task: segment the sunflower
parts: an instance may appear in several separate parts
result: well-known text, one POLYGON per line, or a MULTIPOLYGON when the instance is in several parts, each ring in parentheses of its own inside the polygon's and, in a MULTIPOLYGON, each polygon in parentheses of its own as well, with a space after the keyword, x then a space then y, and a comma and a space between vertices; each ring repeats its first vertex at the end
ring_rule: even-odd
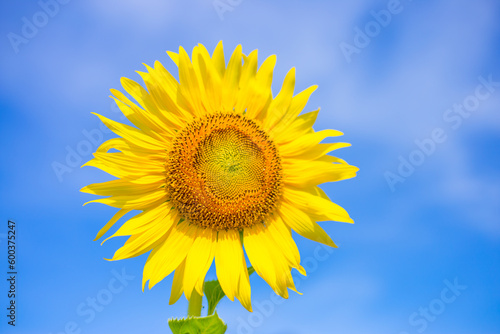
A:
POLYGON ((167 52, 179 70, 179 82, 158 61, 145 72, 138 72, 144 81, 146 88, 128 78, 121 79, 124 90, 137 101, 132 101, 118 90, 111 89, 113 99, 134 127, 97 115, 106 126, 120 137, 103 142, 87 165, 96 167, 118 178, 111 181, 87 185, 80 191, 107 197, 93 200, 120 209, 98 233, 96 240, 102 237, 121 217, 133 210, 141 211, 128 220, 110 237, 129 236, 124 245, 116 251, 111 261, 138 256, 151 250, 143 270, 143 289, 149 280, 149 289, 174 272, 170 304, 176 302, 183 292, 189 301, 194 291, 202 296, 204 279, 214 260, 218 279, 225 294, 233 301, 235 296, 247 310, 251 310, 250 286, 245 254, 258 275, 264 279, 278 295, 288 299, 288 289, 296 291, 291 273, 293 267, 305 276, 305 270, 300 264, 300 255, 292 236, 292 230, 304 237, 332 247, 337 247, 316 221, 352 222, 347 212, 328 198, 318 184, 354 177, 358 169, 327 153, 350 145, 345 143, 321 143, 325 138, 343 135, 337 130, 314 131, 313 126, 319 110, 300 115, 316 85, 294 95, 295 69, 288 71, 279 94, 273 97, 271 87, 276 57, 271 55, 257 68, 257 50, 243 55, 241 45, 237 46, 226 66, 222 43, 218 43, 211 57, 204 45, 194 47, 191 58, 181 46, 178 53, 167 52))

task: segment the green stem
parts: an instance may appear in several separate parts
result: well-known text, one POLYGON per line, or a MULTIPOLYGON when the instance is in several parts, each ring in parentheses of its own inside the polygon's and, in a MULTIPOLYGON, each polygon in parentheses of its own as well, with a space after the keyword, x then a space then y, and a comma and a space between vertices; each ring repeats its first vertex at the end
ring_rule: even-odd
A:
POLYGON ((202 296, 195 291, 193 291, 190 298, 188 306, 188 316, 200 317, 201 315, 202 301, 202 296))

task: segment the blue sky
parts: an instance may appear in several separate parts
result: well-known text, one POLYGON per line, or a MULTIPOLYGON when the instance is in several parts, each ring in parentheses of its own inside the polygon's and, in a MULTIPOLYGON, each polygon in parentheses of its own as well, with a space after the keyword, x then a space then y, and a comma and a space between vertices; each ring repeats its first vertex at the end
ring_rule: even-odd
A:
POLYGON ((297 68, 297 91, 318 83, 306 110, 322 109, 315 129, 335 128, 346 133, 342 140, 354 145, 338 152, 340 157, 361 168, 357 178, 324 186, 331 198, 349 211, 356 224, 321 223, 340 247, 329 253, 315 243, 296 237, 309 276, 298 280, 302 296, 294 294, 285 302, 272 297, 272 290, 256 275, 251 278, 254 312, 252 316, 238 303, 222 300, 217 312, 229 325, 228 333, 298 334, 317 333, 422 333, 491 334, 500 332, 500 114, 500 2, 491 0, 383 1, 277 1, 224 0, 216 1, 117 0, 61 1, 6 1, 0 14, 0 96, 2 145, 0 249, 6 259, 6 220, 15 219, 18 230, 18 272, 17 325, 14 330, 6 324, 6 260, 2 260, 1 333, 168 333, 167 318, 184 316, 187 303, 183 297, 175 306, 168 306, 171 276, 150 291, 141 292, 141 275, 146 256, 117 262, 105 261, 125 239, 111 240, 102 246, 91 240, 115 210, 98 204, 81 207, 91 196, 77 191, 88 183, 109 180, 109 176, 97 169, 74 167, 88 160, 95 146, 84 133, 93 133, 97 141, 112 137, 89 112, 96 112, 120 121, 120 115, 108 96, 110 87, 120 89, 120 76, 140 80, 136 71, 158 59, 176 75, 175 67, 164 52, 203 43, 210 51, 223 39, 227 55, 240 43, 245 53, 259 48, 260 61, 272 54, 278 55, 273 87, 276 93, 289 67, 297 68), (67 166, 63 174, 54 172, 54 163, 67 166), (44 6, 50 15, 40 14, 44 6))

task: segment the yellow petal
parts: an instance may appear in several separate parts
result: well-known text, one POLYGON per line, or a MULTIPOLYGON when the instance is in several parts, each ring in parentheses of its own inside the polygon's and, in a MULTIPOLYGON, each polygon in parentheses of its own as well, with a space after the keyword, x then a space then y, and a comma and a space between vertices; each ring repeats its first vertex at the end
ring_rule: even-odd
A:
POLYGON ((255 77, 256 81, 256 85, 253 86, 253 93, 252 91, 253 98, 247 106, 247 116, 252 119, 256 118, 262 121, 266 117, 264 112, 270 104, 272 100, 272 92, 271 87, 274 69, 276 62, 276 55, 271 55, 261 65, 255 77))
POLYGON ((266 226, 270 235, 274 240, 279 247, 280 250, 288 261, 290 267, 298 269, 301 274, 306 275, 304 268, 300 264, 300 254, 295 242, 292 237, 290 229, 288 228, 279 215, 276 214, 266 221, 266 226))
POLYGON ((123 154, 129 157, 133 157, 135 159, 143 159, 152 163, 154 161, 155 163, 160 162, 160 164, 164 163, 165 157, 162 153, 158 154, 154 152, 140 147, 132 143, 128 142, 122 138, 113 138, 108 140, 103 143, 97 148, 96 153, 107 153, 110 149, 115 149, 119 151, 123 154))
POLYGON ((242 65, 242 48, 239 44, 234 51, 231 57, 224 75, 222 91, 222 107, 224 112, 232 111, 236 104, 239 88, 239 82, 241 73, 242 65))
POLYGON ((144 156, 140 158, 136 156, 135 157, 125 153, 100 153, 98 149, 98 152, 94 153, 94 158, 86 163, 82 166, 92 166, 100 169, 114 176, 121 178, 137 178, 142 177, 146 174, 152 178, 164 178, 164 157, 161 161, 156 160, 150 161, 144 156))
POLYGON ((222 41, 220 41, 214 50, 212 57, 213 62, 219 74, 220 78, 224 78, 226 69, 225 67, 226 67, 223 49, 223 45, 222 41))
POLYGON ((186 263, 185 259, 178 267, 175 271, 172 286, 171 293, 169 301, 169 305, 175 304, 184 291, 183 281, 185 270, 185 261, 186 263))
MULTIPOLYGON (((214 102, 211 95, 207 91, 207 85, 209 85, 210 79, 209 70, 205 61, 206 56, 209 60, 210 58, 208 51, 200 44, 194 47, 192 53, 192 63, 193 67, 199 86, 200 96, 199 98, 205 110, 205 113, 211 113, 215 112, 214 102)), ((212 65, 210 61, 208 66, 212 65)))
POLYGON ((238 92, 238 96, 237 101, 235 107, 235 112, 241 114, 246 112, 255 97, 255 91, 259 89, 258 84, 256 80, 257 66, 257 50, 254 50, 249 56, 245 58, 243 66, 241 72, 239 83, 240 90, 238 92))
POLYGON ((263 127, 268 130, 270 130, 276 126, 279 123, 286 113, 289 107, 292 100, 294 90, 295 82, 295 68, 291 68, 285 77, 282 87, 279 93, 272 101, 267 109, 266 116, 263 120, 263 127))
MULTIPOLYGON (((159 109, 152 96, 148 92, 145 88, 144 88, 138 83, 128 78, 122 77, 121 79, 121 83, 125 90, 141 105, 144 110, 141 114, 145 117, 151 122, 155 124, 158 128, 164 128, 161 123, 160 118, 162 114, 159 109)), ((143 72, 139 72, 140 75, 143 72)))
POLYGON ((147 116, 157 123, 170 134, 175 134, 175 130, 181 129, 184 125, 185 120, 184 111, 181 111, 181 107, 173 99, 177 98, 178 86, 172 87, 167 84, 163 84, 165 79, 159 74, 160 70, 154 69, 145 64, 144 64, 149 72, 143 72, 137 71, 143 79, 150 94, 151 98, 157 109, 157 113, 153 115, 151 113, 147 116))
POLYGON ((327 221, 331 220, 335 221, 353 223, 352 219, 349 216, 345 209, 334 203, 319 196, 315 196, 311 193, 299 190, 289 187, 283 187, 283 199, 289 203, 293 203, 293 206, 297 209, 305 212, 317 221, 327 221))
POLYGON ((180 218, 178 216, 176 211, 172 211, 172 204, 169 202, 165 202, 158 205, 158 206, 142 212, 128 220, 111 236, 105 240, 103 242, 113 237, 131 235, 143 233, 149 230, 155 229, 158 224, 166 233, 173 224, 178 222, 180 218))
POLYGON ((189 121, 192 119, 193 115, 189 110, 189 104, 183 96, 179 92, 179 84, 175 78, 165 68, 160 62, 156 61, 155 64, 154 71, 150 72, 153 78, 158 84, 158 88, 161 93, 161 102, 167 111, 174 114, 182 120, 189 121))
POLYGON ((204 85, 206 92, 207 104, 209 107, 211 113, 221 111, 222 95, 222 79, 215 65, 208 52, 203 45, 199 44, 200 50, 201 61, 199 63, 200 68, 204 68, 206 75, 204 85))
POLYGON ((242 69, 242 73, 240 79, 239 86, 245 86, 249 80, 255 76, 257 72, 258 50, 254 50, 245 58, 244 63, 242 69))
POLYGON ((186 51, 181 47, 179 49, 179 69, 180 93, 184 96, 191 106, 191 111, 194 115, 203 116, 205 113, 205 109, 203 105, 201 92, 200 85, 192 64, 186 51))
POLYGON ((243 72, 242 75, 247 75, 248 77, 245 82, 241 79, 241 90, 240 90, 237 103, 235 107, 235 111, 241 113, 245 111, 247 116, 251 119, 257 119, 272 101, 272 91, 271 89, 272 75, 276 59, 274 55, 267 58, 261 66, 258 72, 254 76, 252 66, 254 66, 252 62, 254 58, 256 63, 257 56, 250 54, 248 58, 248 69, 242 68, 250 73, 243 72))
POLYGON ((203 283, 207 272, 212 264, 215 255, 216 241, 217 233, 210 229, 202 229, 193 244, 186 258, 186 267, 183 282, 186 297, 189 301, 192 292, 196 285, 198 294, 203 295, 203 283), (200 281, 202 284, 196 284, 200 281))
POLYGON ((306 89, 293 97, 288 108, 283 116, 280 120, 278 124, 273 128, 271 132, 280 132, 289 127, 297 118, 300 113, 304 108, 307 103, 310 96, 318 87, 315 85, 306 89))
POLYGON ((162 205, 146 211, 134 217, 128 221, 115 233, 104 241, 103 243, 109 239, 118 236, 131 235, 123 246, 117 250, 111 260, 120 260, 141 255, 156 247, 165 241, 172 226, 179 221, 179 217, 176 212, 170 210, 169 204, 163 203, 162 205))
POLYGON ((166 51, 169 56, 176 65, 178 68, 179 64, 179 54, 176 53, 171 51, 166 51))
POLYGON ((155 151, 162 150, 170 143, 167 141, 163 142, 163 143, 145 134, 140 130, 124 124, 113 121, 105 117, 95 113, 92 113, 98 116, 103 123, 112 131, 126 140, 129 141, 146 149, 154 150, 155 151))
POLYGON ((355 177, 358 170, 358 168, 347 164, 337 164, 321 161, 314 161, 296 160, 288 159, 286 164, 282 164, 283 170, 283 180, 285 184, 300 188, 314 186, 327 182, 333 182, 350 178, 355 177))
POLYGON ((151 288, 177 268, 185 258, 197 235, 197 227, 185 221, 172 228, 166 240, 159 246, 154 249, 150 254, 145 265, 143 275, 143 290, 146 283, 149 279, 149 288, 151 288))
POLYGON ((255 225, 250 228, 245 228, 243 242, 244 240, 245 249, 249 259, 257 274, 263 278, 271 287, 276 293, 284 298, 288 298, 287 283, 287 272, 289 273, 289 268, 285 260, 280 252, 274 252, 278 247, 274 246, 274 242, 269 236, 265 227, 259 225, 255 225))
POLYGON ((319 110, 318 110, 307 113, 296 118, 289 127, 284 128, 283 131, 280 132, 275 129, 273 137, 275 143, 280 144, 284 144, 294 140, 299 137, 313 131, 312 127, 316 120, 319 110))
POLYGON ((238 231, 232 230, 226 231, 222 230, 218 232, 218 237, 215 257, 217 277, 224 292, 231 301, 236 296, 247 310, 251 311, 250 294, 250 286, 247 268, 238 231))
POLYGON ((292 229, 302 236, 311 240, 333 247, 337 247, 330 237, 311 217, 301 210, 295 207, 287 202, 283 202, 280 207, 279 213, 283 221, 292 229))
POLYGON ((318 144, 311 147, 307 150, 299 150, 289 154, 286 159, 287 160, 291 159, 292 160, 298 159, 307 160, 318 160, 337 163, 346 164, 346 162, 336 157, 324 156, 328 153, 338 149, 348 147, 352 145, 348 143, 338 142, 339 143, 318 144))
POLYGON ((155 227, 145 232, 133 235, 129 237, 123 246, 116 250, 112 258, 106 260, 113 261, 126 259, 139 256, 153 249, 165 241, 169 231, 166 231, 157 224, 155 227))
POLYGON ((118 195, 105 198, 98 199, 86 202, 84 205, 91 203, 100 203, 108 205, 113 207, 127 209, 142 210, 159 205, 162 202, 166 200, 166 194, 164 189, 159 188, 158 190, 138 196, 134 195, 118 195))
POLYGON ((291 268, 296 268, 303 274, 305 274, 305 270, 296 261, 293 248, 295 245, 288 244, 284 237, 282 237, 278 231, 273 229, 273 227, 278 228, 279 226, 275 223, 279 220, 279 216, 266 221, 266 226, 262 228, 260 236, 263 239, 261 244, 268 249, 268 254, 272 254, 271 258, 273 259, 275 273, 278 278, 278 284, 282 290, 276 291, 284 298, 288 298, 288 290, 285 288, 289 288, 296 292, 298 292, 295 287, 291 273, 291 268))
POLYGON ((146 180, 146 182, 142 181, 141 178, 137 179, 137 183, 132 180, 122 179, 109 181, 101 183, 97 183, 91 184, 85 187, 79 191, 83 192, 103 196, 108 196, 131 193, 138 195, 151 192, 156 190, 164 185, 164 177, 152 178, 151 176, 147 176, 142 178, 146 180))
POLYGON ((284 156, 294 156, 302 154, 313 148, 314 146, 318 144, 324 139, 328 137, 337 136, 343 135, 342 133, 336 130, 329 129, 304 135, 295 139, 295 140, 286 144, 280 146, 280 154, 284 156))
POLYGON ((307 190, 314 195, 319 196, 327 200, 329 200, 331 201, 327 194, 323 191, 320 187, 316 186, 311 188, 307 190))
POLYGON ((94 240, 95 241, 101 238, 117 221, 126 214, 132 210, 126 209, 121 209, 112 217, 104 227, 100 229, 96 236, 94 240))
POLYGON ((111 92, 115 96, 111 96, 115 101, 117 105, 124 115, 137 127, 149 135, 154 137, 158 140, 162 141, 162 138, 167 137, 172 137, 173 133, 172 129, 166 126, 154 115, 147 111, 141 108, 124 96, 124 94, 117 90, 111 88, 111 92))

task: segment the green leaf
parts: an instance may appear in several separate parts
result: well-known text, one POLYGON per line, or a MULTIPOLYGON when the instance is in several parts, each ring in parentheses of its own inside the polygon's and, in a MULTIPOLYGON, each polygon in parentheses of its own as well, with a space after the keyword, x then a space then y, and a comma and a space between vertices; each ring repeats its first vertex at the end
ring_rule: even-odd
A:
MULTIPOLYGON (((222 289, 218 280, 213 280, 204 282, 204 293, 208 301, 208 316, 214 313, 217 305, 220 301, 225 295, 222 289)), ((248 269, 249 276, 255 272, 254 268, 251 265, 248 269)))
POLYGON ((209 281, 204 282, 204 293, 208 301, 208 315, 212 315, 215 311, 216 306, 225 295, 218 281, 219 280, 213 280, 209 281))
POLYGON ((253 274, 255 271, 253 267, 254 266, 249 266, 247 270, 248 270, 248 274, 249 276, 253 274))
POLYGON ((217 313, 213 313, 215 314, 205 317, 191 317, 179 319, 170 319, 168 323, 171 330, 173 334, 223 334, 227 331, 227 326, 219 317, 217 313))

